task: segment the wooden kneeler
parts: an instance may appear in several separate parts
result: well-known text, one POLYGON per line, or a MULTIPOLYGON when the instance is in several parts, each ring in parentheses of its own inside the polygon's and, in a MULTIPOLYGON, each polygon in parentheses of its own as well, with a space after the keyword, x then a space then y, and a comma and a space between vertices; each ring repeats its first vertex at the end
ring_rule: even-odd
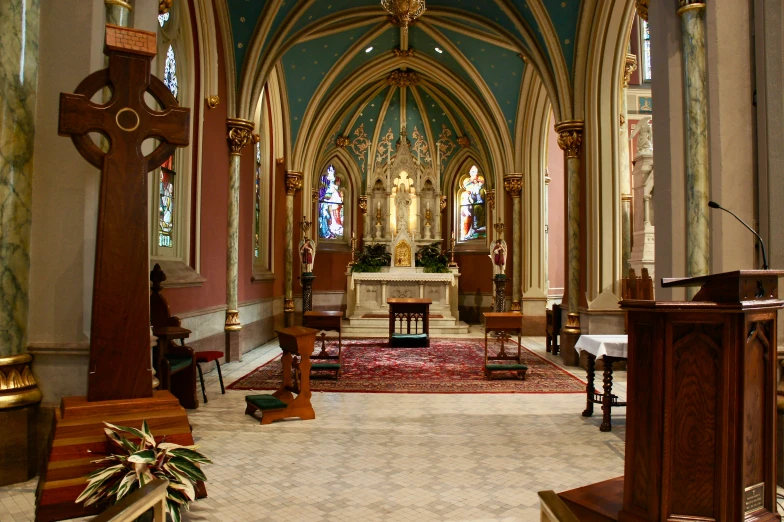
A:
POLYGON ((246 407, 245 414, 253 416, 257 410, 262 412, 260 424, 265 425, 281 419, 295 417, 305 420, 315 419, 315 413, 310 401, 311 397, 310 382, 311 363, 310 358, 314 349, 316 335, 320 331, 310 328, 296 326, 277 331, 282 351, 283 382, 281 387, 272 394, 254 395, 246 396, 246 407))

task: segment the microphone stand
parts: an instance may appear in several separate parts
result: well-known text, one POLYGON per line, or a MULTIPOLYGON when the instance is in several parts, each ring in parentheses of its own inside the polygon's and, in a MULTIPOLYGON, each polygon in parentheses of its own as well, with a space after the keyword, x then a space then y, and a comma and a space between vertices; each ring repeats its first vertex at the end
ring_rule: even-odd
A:
POLYGON ((764 242, 757 232, 735 214, 731 211, 723 207, 717 203, 713 201, 709 201, 708 204, 709 207, 722 210, 730 214, 742 224, 750 231, 756 236, 760 243, 763 259, 763 270, 767 270, 769 269, 767 261, 766 251, 764 242))

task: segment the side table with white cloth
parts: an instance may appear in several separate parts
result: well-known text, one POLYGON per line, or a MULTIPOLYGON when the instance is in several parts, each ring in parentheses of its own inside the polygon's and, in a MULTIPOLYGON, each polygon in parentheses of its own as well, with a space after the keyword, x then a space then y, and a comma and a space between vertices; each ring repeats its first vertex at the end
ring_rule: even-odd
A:
POLYGON ((602 404, 603 417, 600 431, 607 432, 612 431, 611 420, 611 407, 626 407, 626 402, 618 401, 618 396, 612 394, 612 367, 615 362, 627 360, 628 350, 628 335, 581 335, 574 347, 578 353, 585 351, 588 356, 587 383, 586 389, 587 399, 587 406, 582 415, 588 417, 593 416, 593 404, 602 404), (595 369, 595 362, 597 357, 602 357, 604 362, 603 393, 596 393, 594 385, 595 369))

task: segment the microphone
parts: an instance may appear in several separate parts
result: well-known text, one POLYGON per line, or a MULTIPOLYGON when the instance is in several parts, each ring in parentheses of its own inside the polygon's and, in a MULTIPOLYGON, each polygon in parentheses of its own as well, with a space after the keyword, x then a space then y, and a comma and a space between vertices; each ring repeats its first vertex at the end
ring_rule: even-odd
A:
POLYGON ((762 252, 763 260, 763 269, 768 270, 766 251, 764 242, 757 232, 755 231, 747 224, 735 214, 731 211, 723 207, 715 201, 709 201, 708 204, 709 208, 719 209, 724 211, 730 214, 742 224, 756 236, 760 243, 762 252))

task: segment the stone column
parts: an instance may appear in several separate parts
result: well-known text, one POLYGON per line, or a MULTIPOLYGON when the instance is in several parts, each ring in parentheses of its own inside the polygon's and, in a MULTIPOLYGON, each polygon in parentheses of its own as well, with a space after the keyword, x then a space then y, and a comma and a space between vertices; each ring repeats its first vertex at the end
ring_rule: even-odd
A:
POLYGON ((521 199, 523 179, 523 174, 515 173, 504 176, 504 185, 506 190, 512 198, 513 207, 513 230, 512 253, 513 260, 512 289, 512 298, 511 311, 521 311, 521 304, 522 288, 521 283, 522 269, 522 265, 521 210, 521 199))
POLYGON ((42 396, 31 373, 32 356, 27 353, 33 158, 35 130, 35 117, 38 71, 39 0, 6 0, 0 3, 0 86, 2 109, 0 113, 0 486, 28 480, 36 474, 35 414, 42 396))
MULTIPOLYGON (((705 25, 705 3, 691 0, 680 0, 678 13, 682 21, 682 37, 684 68, 684 110, 686 125, 685 133, 686 155, 686 219, 687 225, 686 238, 687 252, 686 267, 688 276, 698 276, 710 273, 711 265, 711 247, 709 211, 707 204, 709 196, 708 145, 708 105, 706 80, 705 25)), ((689 287, 686 294, 689 298, 693 297, 699 288, 689 287)))
POLYGON ((565 153, 567 186, 566 225, 567 271, 566 275, 568 300, 566 308, 567 316, 562 329, 562 347, 561 351, 564 364, 571 365, 577 365, 578 361, 574 346, 581 333, 580 326, 579 306, 580 302, 580 228, 581 212, 580 163, 583 127, 583 121, 569 120, 560 123, 555 126, 555 130, 559 134, 558 145, 565 153))
MULTIPOLYGON (((131 4, 123 0, 104 0, 106 11, 106 23, 119 26, 125 27, 129 26, 129 19, 132 8, 131 4)), ((168 6, 164 11, 164 12, 168 12, 168 6)))
POLYGON ((302 188, 303 177, 301 172, 287 171, 285 176, 286 192, 286 226, 285 230, 286 238, 285 260, 284 299, 284 307, 285 321, 287 326, 293 326, 294 313, 295 309, 293 298, 293 245, 294 207, 294 196, 296 192, 302 188))
POLYGON ((545 235, 544 248, 544 270, 545 288, 544 290, 547 300, 544 308, 549 308, 549 291, 550 287, 549 272, 549 185, 552 179, 549 175, 549 171, 545 168, 544 182, 545 182, 544 198, 543 202, 544 210, 543 214, 544 218, 544 231, 545 235))
POLYGON ((633 233, 634 245, 630 259, 630 266, 638 274, 642 274, 642 268, 647 268, 650 276, 655 282, 655 230, 651 208, 651 199, 654 183, 654 174, 652 132, 649 116, 639 121, 633 137, 637 139, 637 150, 633 172, 634 210, 633 233))
POLYGON ((619 144, 620 148, 620 163, 619 167, 620 177, 622 223, 622 276, 627 278, 628 274, 632 243, 631 206, 632 202, 630 148, 627 117, 628 111, 627 91, 632 73, 637 69, 637 60, 635 54, 627 54, 626 58, 621 96, 619 144))
POLYGON ((225 324, 226 340, 226 360, 230 362, 240 360, 241 356, 239 341, 239 332, 242 328, 238 307, 238 268, 239 246, 239 202, 240 180, 241 154, 244 147, 253 142, 255 137, 252 133, 254 123, 245 119, 228 118, 227 122, 230 153, 228 205, 227 278, 227 307, 225 324))
MULTIPOLYGON (((359 197, 359 206, 362 216, 363 228, 363 232, 360 238, 371 237, 373 236, 370 232, 369 222, 368 207, 368 195, 363 195, 359 197)), ((318 211, 316 211, 316 216, 318 216, 318 211)))

